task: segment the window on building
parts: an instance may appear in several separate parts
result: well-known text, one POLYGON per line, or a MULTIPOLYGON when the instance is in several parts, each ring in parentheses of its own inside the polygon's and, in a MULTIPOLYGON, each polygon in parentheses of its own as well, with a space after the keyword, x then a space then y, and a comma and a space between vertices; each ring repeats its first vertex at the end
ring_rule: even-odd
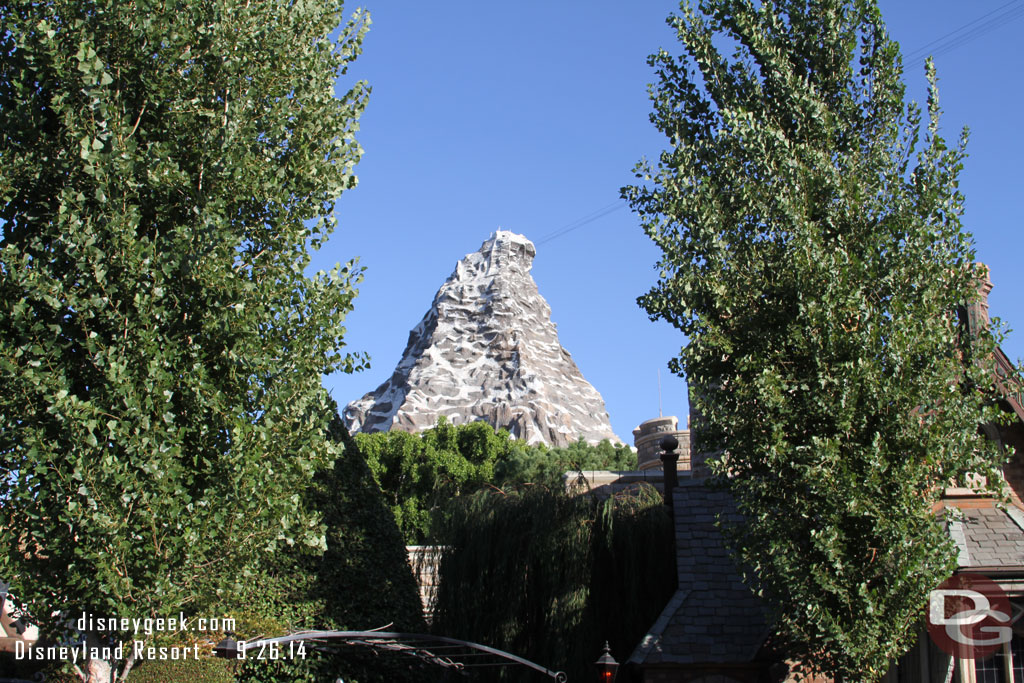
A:
POLYGON ((1005 651, 1001 651, 985 659, 975 659, 975 683, 1008 683, 1006 680, 1006 655, 1005 651))

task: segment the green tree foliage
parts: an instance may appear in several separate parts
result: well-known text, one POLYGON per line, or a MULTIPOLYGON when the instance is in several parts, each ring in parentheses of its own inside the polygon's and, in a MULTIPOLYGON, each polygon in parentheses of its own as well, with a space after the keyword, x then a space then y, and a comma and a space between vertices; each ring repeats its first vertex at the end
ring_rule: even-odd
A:
POLYGON ((407 543, 416 544, 429 540, 432 523, 441 509, 454 497, 486 485, 492 477, 495 461, 512 447, 506 431, 497 435, 491 425, 481 422, 458 426, 450 424, 442 417, 434 427, 418 435, 396 430, 371 434, 356 434, 355 440, 393 513, 407 543))
POLYGON ((512 487, 529 483, 555 488, 563 485, 563 477, 568 473, 593 470, 605 470, 620 471, 635 470, 637 466, 637 455, 625 444, 613 444, 607 439, 595 445, 586 444, 582 439, 565 447, 548 447, 543 445, 515 448, 504 458, 498 461, 495 466, 494 485, 501 487, 512 487))
POLYGON ((929 510, 946 485, 975 471, 995 486, 1002 457, 979 436, 978 424, 995 419, 990 333, 968 339, 955 313, 978 296, 972 241, 959 225, 963 199, 957 188, 966 134, 951 148, 939 133, 939 108, 933 68, 926 69, 930 88, 926 122, 915 104, 904 104, 901 58, 873 0, 702 0, 669 19, 683 49, 679 57, 662 50, 650 58, 658 77, 651 89, 654 123, 670 142, 657 163, 637 166, 638 185, 622 191, 663 253, 659 283, 639 301, 653 319, 664 318, 686 334, 689 342, 670 366, 690 381, 698 422, 696 435, 702 450, 728 454, 714 462, 748 522, 731 532, 731 542, 752 583, 775 611, 790 653, 812 669, 850 680, 877 680, 908 644, 928 592, 955 568, 955 551, 929 510))
POLYGON ((323 528, 301 499, 312 476, 332 463, 339 451, 325 436, 330 413, 320 377, 361 366, 361 356, 342 353, 343 318, 350 309, 360 271, 351 264, 307 278, 308 249, 319 247, 333 228, 333 202, 357 181, 351 172, 362 151, 353 136, 369 90, 361 81, 336 98, 335 79, 358 54, 369 19, 359 13, 346 23, 341 2, 291 2, 58 0, 0 2, 0 338, 0 480, 8 485, 0 512, 0 574, 13 579, 40 622, 57 609, 84 609, 96 615, 153 616, 191 610, 260 554, 279 546, 324 547, 323 528))
MULTIPOLYGON (((554 490, 536 486, 509 493, 491 490, 464 497, 440 533, 445 550, 439 564, 440 581, 432 629, 438 633, 486 643, 569 675, 569 680, 587 680, 593 677, 592 664, 607 639, 617 659, 624 660, 658 615, 675 588, 675 564, 671 522, 659 494, 651 488, 603 501, 587 496, 570 497, 561 487, 554 490)), ((521 670, 507 680, 521 680, 521 670)))
MULTIPOLYGON (((244 587, 230 596, 230 611, 241 615, 238 633, 247 638, 282 635, 301 630, 367 630, 389 626, 388 630, 422 632, 426 629, 416 582, 409 566, 403 540, 359 449, 335 414, 329 433, 331 439, 345 446, 331 470, 317 474, 313 485, 302 494, 309 507, 321 514, 326 527, 326 550, 322 556, 314 556, 289 547, 261 561, 244 583, 244 587)), ((423 680, 419 659, 405 655, 376 653, 367 648, 348 646, 326 654, 315 652, 310 644, 305 658, 247 662, 239 678, 253 683, 279 681, 332 681, 338 678, 361 683, 423 680)))
POLYGON ((434 529, 454 498, 487 487, 506 488, 528 483, 559 487, 566 472, 594 469, 633 469, 637 458, 628 447, 621 444, 613 446, 608 441, 592 446, 581 440, 565 448, 549 448, 543 445, 531 446, 511 438, 506 430, 497 431, 483 421, 455 426, 441 416, 436 426, 416 435, 396 430, 369 434, 358 434, 354 437, 387 501, 408 544, 418 544, 432 541, 434 529))

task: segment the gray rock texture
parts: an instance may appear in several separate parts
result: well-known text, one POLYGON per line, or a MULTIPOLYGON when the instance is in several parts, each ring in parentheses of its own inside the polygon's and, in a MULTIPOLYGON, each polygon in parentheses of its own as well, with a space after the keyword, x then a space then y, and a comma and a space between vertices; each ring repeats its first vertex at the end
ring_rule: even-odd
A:
POLYGON ((519 234, 498 230, 477 251, 464 257, 437 293, 429 311, 411 332, 403 357, 388 381, 345 408, 343 418, 350 431, 374 432, 398 429, 413 432, 432 427, 442 415, 455 425, 482 420, 532 444, 563 446, 582 438, 593 444, 605 439, 622 442, 612 431, 602 397, 584 378, 568 352, 560 345, 548 304, 540 294, 530 272, 536 251, 533 243, 519 234))

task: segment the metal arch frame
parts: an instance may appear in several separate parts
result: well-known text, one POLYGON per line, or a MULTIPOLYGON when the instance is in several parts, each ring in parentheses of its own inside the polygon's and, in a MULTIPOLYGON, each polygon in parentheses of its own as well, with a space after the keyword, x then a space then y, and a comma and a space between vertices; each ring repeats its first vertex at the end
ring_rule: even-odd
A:
POLYGON ((284 636, 261 639, 254 641, 238 641, 239 652, 244 658, 244 651, 272 644, 279 644, 297 641, 321 642, 325 640, 338 640, 357 645, 377 646, 410 654, 446 667, 462 670, 465 665, 440 655, 435 654, 424 647, 414 647, 403 643, 407 641, 426 643, 440 643, 450 646, 467 647, 483 653, 493 655, 527 667, 545 675, 559 683, 567 683, 567 675, 561 671, 553 671, 535 663, 507 652, 474 642, 441 636, 413 633, 382 631, 303 631, 284 636))

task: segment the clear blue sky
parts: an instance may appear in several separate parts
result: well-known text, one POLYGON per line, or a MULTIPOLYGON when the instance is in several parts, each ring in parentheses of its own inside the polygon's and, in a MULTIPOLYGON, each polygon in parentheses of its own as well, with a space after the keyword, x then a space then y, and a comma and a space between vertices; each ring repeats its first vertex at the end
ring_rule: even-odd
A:
MULTIPOLYGON (((605 400, 614 431, 631 444, 631 429, 659 413, 658 374, 661 370, 663 412, 685 418, 688 411, 685 381, 670 374, 665 366, 685 340, 665 322, 650 322, 634 301, 655 282, 658 253, 618 196, 618 188, 632 181, 632 168, 642 156, 655 157, 664 144, 649 122, 646 86, 654 77, 644 58, 660 47, 679 52, 664 18, 678 6, 670 1, 551 0, 496 3, 464 0, 430 3, 407 0, 368 1, 373 23, 362 54, 346 78, 365 78, 374 89, 358 135, 366 153, 357 170, 361 183, 338 202, 339 229, 313 261, 318 269, 358 256, 368 272, 348 321, 347 346, 371 354, 372 368, 353 375, 332 374, 324 383, 341 406, 375 388, 394 371, 412 327, 419 321, 458 259, 477 248, 498 226, 524 234, 538 244, 533 276, 552 309, 562 343, 605 400), (586 217, 617 206, 621 207, 562 235, 545 240, 586 217)), ((979 259, 990 265, 995 286, 990 310, 1018 329, 1003 346, 1013 361, 1024 355, 1024 306, 1017 300, 1024 281, 1020 160, 1024 159, 1024 136, 1021 132, 1024 1, 882 0, 881 7, 890 30, 906 56, 935 41, 945 135, 954 140, 965 124, 972 130, 961 187, 968 201, 963 225, 975 235, 979 259), (962 27, 983 29, 990 20, 994 27, 979 34, 948 34, 962 27)), ((907 69, 908 95, 923 103, 925 91, 922 59, 907 69)))

